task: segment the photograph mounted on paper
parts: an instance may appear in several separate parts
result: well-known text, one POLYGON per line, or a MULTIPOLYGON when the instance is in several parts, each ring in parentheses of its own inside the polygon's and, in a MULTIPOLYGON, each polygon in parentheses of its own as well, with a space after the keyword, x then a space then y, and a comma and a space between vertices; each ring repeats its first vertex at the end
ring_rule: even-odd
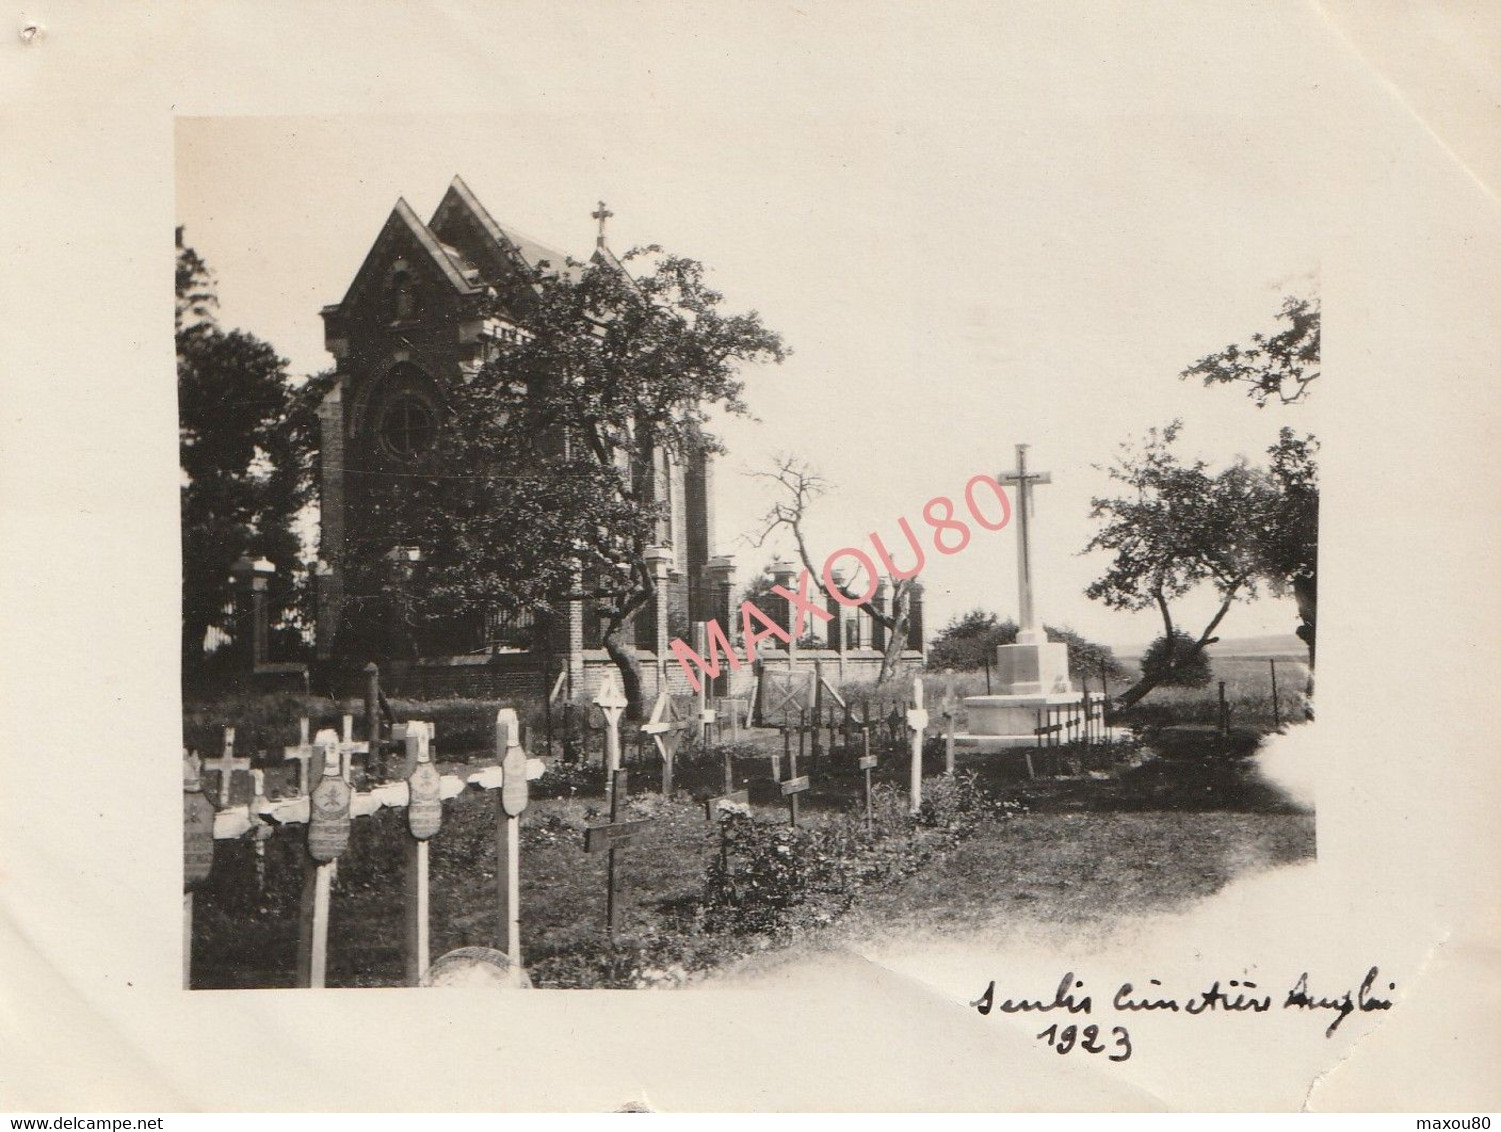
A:
POLYGON ((471 120, 196 118, 177 122, 176 325, 181 467, 184 852, 183 985, 190 989, 466 985, 512 988, 651 988, 746 980, 833 948, 1113 928, 1206 899, 1243 875, 1314 860, 1312 703, 1317 591, 1320 290, 1304 248, 1245 240, 1214 262, 1134 247, 1131 218, 1147 199, 1097 171, 1075 201, 985 184, 935 204, 856 185, 853 203, 902 236, 848 254, 844 166, 834 159, 757 183, 665 179, 649 157, 595 174, 540 130, 502 144, 505 125, 471 120), (962 229, 1002 204, 1006 258, 961 255, 962 229))

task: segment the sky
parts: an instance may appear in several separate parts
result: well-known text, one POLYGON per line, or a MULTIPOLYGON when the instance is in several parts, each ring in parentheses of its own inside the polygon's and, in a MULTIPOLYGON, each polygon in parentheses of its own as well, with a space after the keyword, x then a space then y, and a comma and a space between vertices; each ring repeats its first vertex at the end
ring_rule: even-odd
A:
MULTIPOLYGON (((1317 433, 1318 403, 1258 410, 1238 388, 1205 389, 1177 375, 1200 356, 1273 327, 1284 296, 1317 288, 1321 231, 1341 190, 1337 155, 1312 143, 1318 123, 1282 103, 1300 96, 1299 28, 1250 16, 1246 34, 1263 37, 1254 65, 1195 55, 1191 33, 1155 56, 1181 54, 1180 68, 1146 83, 1102 28, 1094 72, 1087 42, 1022 88, 972 56, 925 75, 885 41, 867 67, 824 61, 866 87, 863 98, 821 102, 800 96, 797 77, 751 112, 695 112, 678 98, 586 114, 178 118, 176 218, 218 277, 221 321, 268 339, 300 375, 328 368, 318 309, 339 300, 399 196, 427 219, 454 174, 461 174, 497 220, 583 258, 592 247, 596 201, 608 201, 613 249, 651 242, 704 261, 731 309, 756 309, 794 350, 785 364, 745 372, 754 418, 721 423, 729 451, 718 467, 717 549, 735 555, 743 582, 771 555, 747 543, 772 496, 750 475, 784 452, 809 460, 834 486, 811 520, 815 549, 868 545, 872 530, 896 545, 901 515, 916 523, 929 497, 960 494, 971 476, 1012 467, 1017 442, 1053 481, 1037 491, 1035 566, 1040 616, 1122 649, 1142 646, 1160 630, 1157 615, 1114 612, 1083 596, 1106 560, 1080 554, 1096 527, 1088 512, 1118 445, 1178 416, 1185 422, 1184 449, 1219 466, 1241 454, 1259 461, 1283 423, 1317 433)), ((960 554, 927 556, 928 630, 971 606, 1016 615, 1015 527, 977 532, 960 554)), ((1290 601, 1268 598, 1236 608, 1220 630, 1224 638, 1291 631, 1297 622, 1290 601)), ((1184 601, 1180 622, 1199 627, 1216 604, 1208 592, 1184 601)))

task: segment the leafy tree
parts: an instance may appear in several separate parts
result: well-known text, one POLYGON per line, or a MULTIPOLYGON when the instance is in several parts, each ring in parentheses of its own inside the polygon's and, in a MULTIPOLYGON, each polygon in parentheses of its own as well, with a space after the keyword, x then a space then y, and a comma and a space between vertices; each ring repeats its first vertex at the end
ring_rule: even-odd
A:
MULTIPOLYGON (((822 566, 816 564, 807 542, 806 521, 813 501, 827 492, 831 485, 807 462, 793 455, 778 456, 771 470, 750 473, 753 477, 767 480, 775 485, 778 496, 761 520, 759 533, 752 538, 753 545, 762 546, 775 533, 784 528, 791 533, 799 560, 817 586, 821 586, 822 566)), ((915 577, 895 580, 888 593, 888 608, 880 609, 872 600, 857 606, 859 611, 886 629, 886 644, 876 682, 883 683, 893 676, 908 641, 912 600, 920 584, 915 577)), ((870 579, 862 578, 863 566, 853 581, 839 588, 846 598, 856 600, 869 587, 870 579)))
POLYGON ((1183 371, 1181 378, 1201 377, 1206 386, 1217 384, 1240 384, 1248 387, 1248 394, 1259 408, 1272 400, 1286 405, 1305 399, 1312 384, 1320 375, 1321 309, 1319 300, 1287 297, 1277 319, 1287 323, 1287 328, 1271 334, 1254 333, 1248 346, 1229 345, 1223 350, 1205 356, 1183 371))
MULTIPOLYGON (((1015 643, 1019 628, 1013 620, 1000 621, 996 614, 976 608, 956 616, 938 633, 929 647, 927 667, 931 670, 952 669, 962 671, 982 668, 993 657, 996 646, 1015 643)), ((1070 673, 1094 680, 1107 679, 1119 681, 1127 678, 1128 672, 1108 647, 1089 641, 1070 629, 1044 626, 1049 641, 1067 643, 1070 673)))
POLYGON ((1154 677, 1159 685, 1192 688, 1206 687, 1212 679, 1211 663, 1207 652, 1196 647, 1195 639, 1177 630, 1170 646, 1167 636, 1160 636, 1152 641, 1143 655, 1141 665, 1143 673, 1154 677))
POLYGON ((1320 446, 1312 434, 1299 437, 1288 427, 1281 428, 1278 443, 1269 449, 1271 474, 1280 494, 1260 547, 1261 568, 1277 589, 1290 588, 1297 604, 1300 622, 1296 632, 1308 647, 1310 669, 1314 665, 1316 650, 1316 630, 1319 499, 1316 457, 1320 446))
POLYGON ((444 443, 370 527, 387 538, 395 531, 422 548, 422 561, 393 572, 378 545, 356 550, 351 591, 381 594, 394 620, 414 631, 421 623, 462 618, 477 609, 562 611, 574 599, 600 602, 603 646, 619 668, 632 712, 639 716, 642 696, 640 660, 625 630, 657 593, 647 550, 659 542, 665 501, 652 496, 650 468, 665 457, 684 462, 698 451, 721 452, 723 444, 707 429, 711 411, 746 414, 740 365, 784 358, 785 346, 755 313, 725 313, 722 295, 707 285, 702 264, 649 246, 623 257, 647 268, 633 278, 620 263, 573 264, 571 273, 554 273, 544 263, 533 273, 534 294, 519 341, 499 345, 473 379, 449 389, 444 443))
POLYGON ((176 279, 176 343, 179 410, 180 495, 183 571, 182 662, 190 673, 200 665, 205 634, 210 627, 228 628, 225 610, 231 596, 230 567, 240 556, 269 559, 277 568, 267 596, 274 607, 295 603, 300 544, 292 523, 310 494, 311 421, 287 380, 284 362, 270 345, 241 330, 223 331, 214 320, 214 279, 200 257, 182 242, 179 228, 176 279))
MULTIPOLYGON (((1301 619, 1297 634, 1309 648, 1310 668, 1315 660, 1318 522, 1317 441, 1310 435, 1299 438, 1286 426, 1271 450, 1271 470, 1283 495, 1264 547, 1264 566, 1267 577, 1292 589, 1301 619)), ((1317 295, 1310 298, 1288 297, 1278 317, 1288 327, 1271 335, 1254 334, 1248 347, 1229 346, 1194 363, 1180 377, 1202 377, 1205 384, 1242 384, 1259 409, 1273 399, 1284 405, 1304 401, 1321 372, 1321 305, 1317 295)))
POLYGON ((1215 473, 1202 461, 1183 461, 1173 448, 1182 426, 1176 421, 1161 430, 1152 429, 1140 449, 1126 443, 1109 476, 1127 490, 1117 498, 1094 498, 1091 516, 1105 521, 1085 550, 1107 550, 1115 556, 1104 575, 1089 586, 1085 593, 1112 608, 1136 611, 1155 607, 1163 620, 1164 665, 1155 672, 1148 672, 1120 698, 1125 707, 1138 701, 1193 656, 1180 654, 1179 640, 1187 636, 1190 655, 1219 639, 1213 635, 1235 601, 1254 598, 1267 577, 1267 532, 1274 529, 1281 498, 1274 476, 1241 460, 1215 473), (1183 634, 1173 619, 1171 603, 1205 584, 1212 586, 1220 599, 1219 607, 1198 634, 1183 634))

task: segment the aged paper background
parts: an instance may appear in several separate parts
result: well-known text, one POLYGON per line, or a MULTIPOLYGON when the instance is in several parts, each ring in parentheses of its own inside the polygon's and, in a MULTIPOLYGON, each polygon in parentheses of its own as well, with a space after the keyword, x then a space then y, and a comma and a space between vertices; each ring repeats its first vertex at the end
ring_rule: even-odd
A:
MULTIPOLYGON (((19 1110, 608 1109, 641 1097, 664 1110, 1205 1108, 1494 1110, 1501 1049, 1497 736, 1497 374, 1501 352, 1497 9, 1467 4, 1091 5, 1061 16, 1045 4, 247 4, 118 6, 38 4, 0 28, 0 210, 4 220, 0 514, 4 743, 0 840, 0 1107, 19 1110), (1222 125, 1218 176, 1163 192, 1226 194, 1249 181, 1284 199, 1306 189, 1324 284, 1322 640, 1319 693, 1318 864, 1243 881, 1201 906, 1109 940, 904 941, 751 980, 682 993, 553 992, 495 999, 411 991, 182 993, 179 988, 176 424, 169 305, 174 115, 482 113, 564 124, 584 139, 592 117, 638 118, 640 132, 721 130, 729 147, 743 121, 786 135, 892 117, 915 128, 1017 99, 1154 117, 1171 133, 1208 105, 1222 125), (1287 1012, 1247 1021, 1132 1020, 1137 1055, 1123 1066, 1058 1058, 1032 1041, 1033 1023, 980 1017, 964 1005, 991 978, 1042 991, 1070 967, 1102 986, 1154 976, 1181 988, 1254 969, 1277 981, 1314 969, 1343 990, 1375 963, 1399 985, 1395 1010, 1350 1021, 1329 1041, 1317 1021, 1287 1012)), ((978 134, 973 176, 1004 182, 1007 160, 978 134)), ((337 168, 307 193, 339 193, 337 168)), ((1250 221, 1226 207, 1227 230, 1250 221)))

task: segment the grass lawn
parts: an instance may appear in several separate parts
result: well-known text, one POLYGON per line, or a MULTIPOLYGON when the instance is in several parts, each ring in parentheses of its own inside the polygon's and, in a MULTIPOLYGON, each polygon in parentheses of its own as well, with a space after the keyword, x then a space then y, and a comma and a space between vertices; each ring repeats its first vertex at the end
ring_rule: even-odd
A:
POLYGON ((1001 926, 1014 927, 1019 920, 1080 925, 1113 923, 1123 917, 1168 911, 1213 894, 1240 874, 1313 857, 1313 816, 1304 814, 1284 814, 1135 812, 1131 813, 1029 813, 998 823, 899 883, 870 893, 851 916, 850 930, 887 932, 984 930, 1001 926))

